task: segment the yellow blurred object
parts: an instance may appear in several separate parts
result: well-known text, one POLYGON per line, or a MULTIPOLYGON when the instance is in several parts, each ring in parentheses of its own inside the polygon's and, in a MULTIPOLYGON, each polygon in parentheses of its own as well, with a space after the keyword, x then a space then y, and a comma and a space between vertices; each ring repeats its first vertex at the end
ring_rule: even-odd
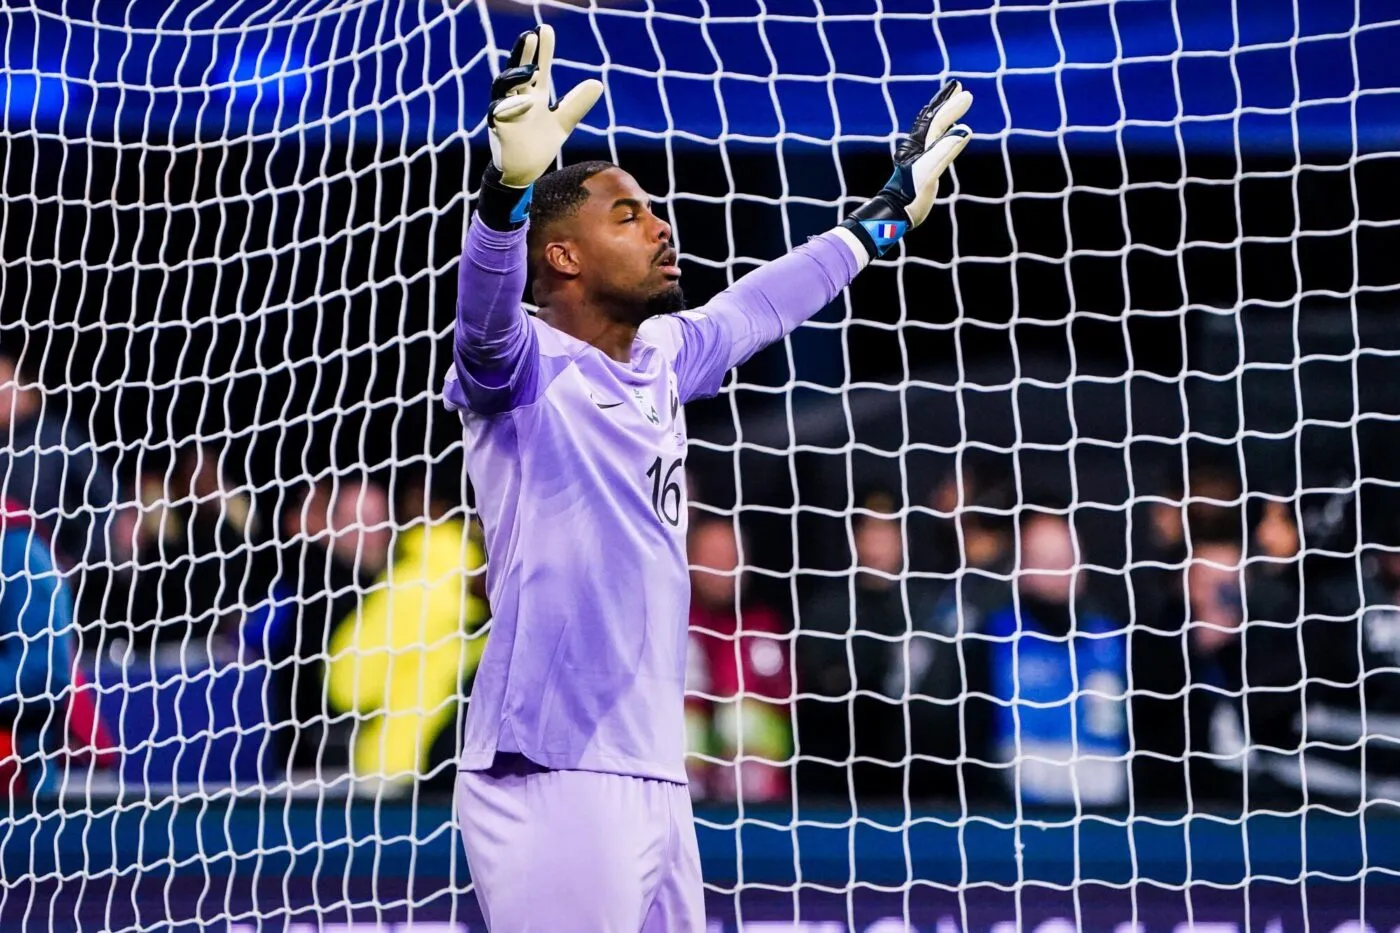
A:
POLYGON ((394 559, 355 613, 338 623, 331 639, 327 683, 330 700, 341 711, 359 713, 363 718, 356 726, 351 765, 356 776, 410 779, 426 770, 429 749, 441 731, 455 724, 457 705, 454 701, 463 679, 476 668, 484 648, 485 634, 470 638, 487 620, 488 608, 484 599, 470 595, 468 574, 483 567, 484 551, 462 520, 449 520, 411 527, 398 533, 394 559))

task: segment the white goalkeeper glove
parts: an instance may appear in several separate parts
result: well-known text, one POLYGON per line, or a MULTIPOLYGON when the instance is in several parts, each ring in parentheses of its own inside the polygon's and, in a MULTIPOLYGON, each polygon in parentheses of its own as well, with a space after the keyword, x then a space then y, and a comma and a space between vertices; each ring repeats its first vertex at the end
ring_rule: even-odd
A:
POLYGON ((604 86, 596 79, 583 80, 555 105, 550 105, 551 69, 555 45, 554 30, 548 25, 542 25, 519 35, 505 68, 493 82, 487 116, 492 162, 484 174, 479 210, 483 220, 494 229, 505 230, 519 228, 527 217, 533 183, 554 163, 565 140, 601 95, 604 86))
POLYGON ((872 199, 851 213, 843 224, 867 249, 872 259, 887 251, 909 230, 921 224, 930 213, 941 176, 968 142, 972 130, 957 122, 969 109, 973 96, 956 81, 951 81, 918 114, 907 137, 901 140, 896 150, 894 173, 881 191, 872 199))

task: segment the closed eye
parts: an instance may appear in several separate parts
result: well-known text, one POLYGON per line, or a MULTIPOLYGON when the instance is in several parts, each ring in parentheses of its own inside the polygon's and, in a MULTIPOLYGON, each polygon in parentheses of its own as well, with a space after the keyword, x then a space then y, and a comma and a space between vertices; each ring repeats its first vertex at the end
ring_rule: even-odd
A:
POLYGON ((633 198, 619 198, 612 205, 612 211, 623 210, 623 215, 619 216, 619 222, 624 223, 638 220, 649 208, 649 204, 633 198))

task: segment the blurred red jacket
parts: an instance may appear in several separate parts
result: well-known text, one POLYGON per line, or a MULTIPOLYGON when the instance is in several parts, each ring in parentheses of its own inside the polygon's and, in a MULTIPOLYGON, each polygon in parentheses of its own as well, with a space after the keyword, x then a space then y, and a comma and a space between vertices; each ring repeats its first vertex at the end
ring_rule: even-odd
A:
POLYGON ((787 624, 778 613, 763 605, 745 605, 737 618, 733 611, 718 611, 698 605, 691 607, 686 709, 691 751, 705 758, 689 757, 692 787, 697 796, 737 799, 741 781, 744 800, 784 800, 789 794, 789 781, 786 764, 791 755, 792 733, 789 704, 793 689, 787 624))

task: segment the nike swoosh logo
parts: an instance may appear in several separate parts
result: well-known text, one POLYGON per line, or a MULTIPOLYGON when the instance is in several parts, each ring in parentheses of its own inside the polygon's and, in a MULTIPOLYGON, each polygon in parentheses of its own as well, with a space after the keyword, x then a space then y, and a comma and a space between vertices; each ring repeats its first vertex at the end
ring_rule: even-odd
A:
POLYGON ((599 403, 595 402, 595 403, 599 409, 604 410, 619 406, 624 403, 613 403, 607 404, 599 403))

